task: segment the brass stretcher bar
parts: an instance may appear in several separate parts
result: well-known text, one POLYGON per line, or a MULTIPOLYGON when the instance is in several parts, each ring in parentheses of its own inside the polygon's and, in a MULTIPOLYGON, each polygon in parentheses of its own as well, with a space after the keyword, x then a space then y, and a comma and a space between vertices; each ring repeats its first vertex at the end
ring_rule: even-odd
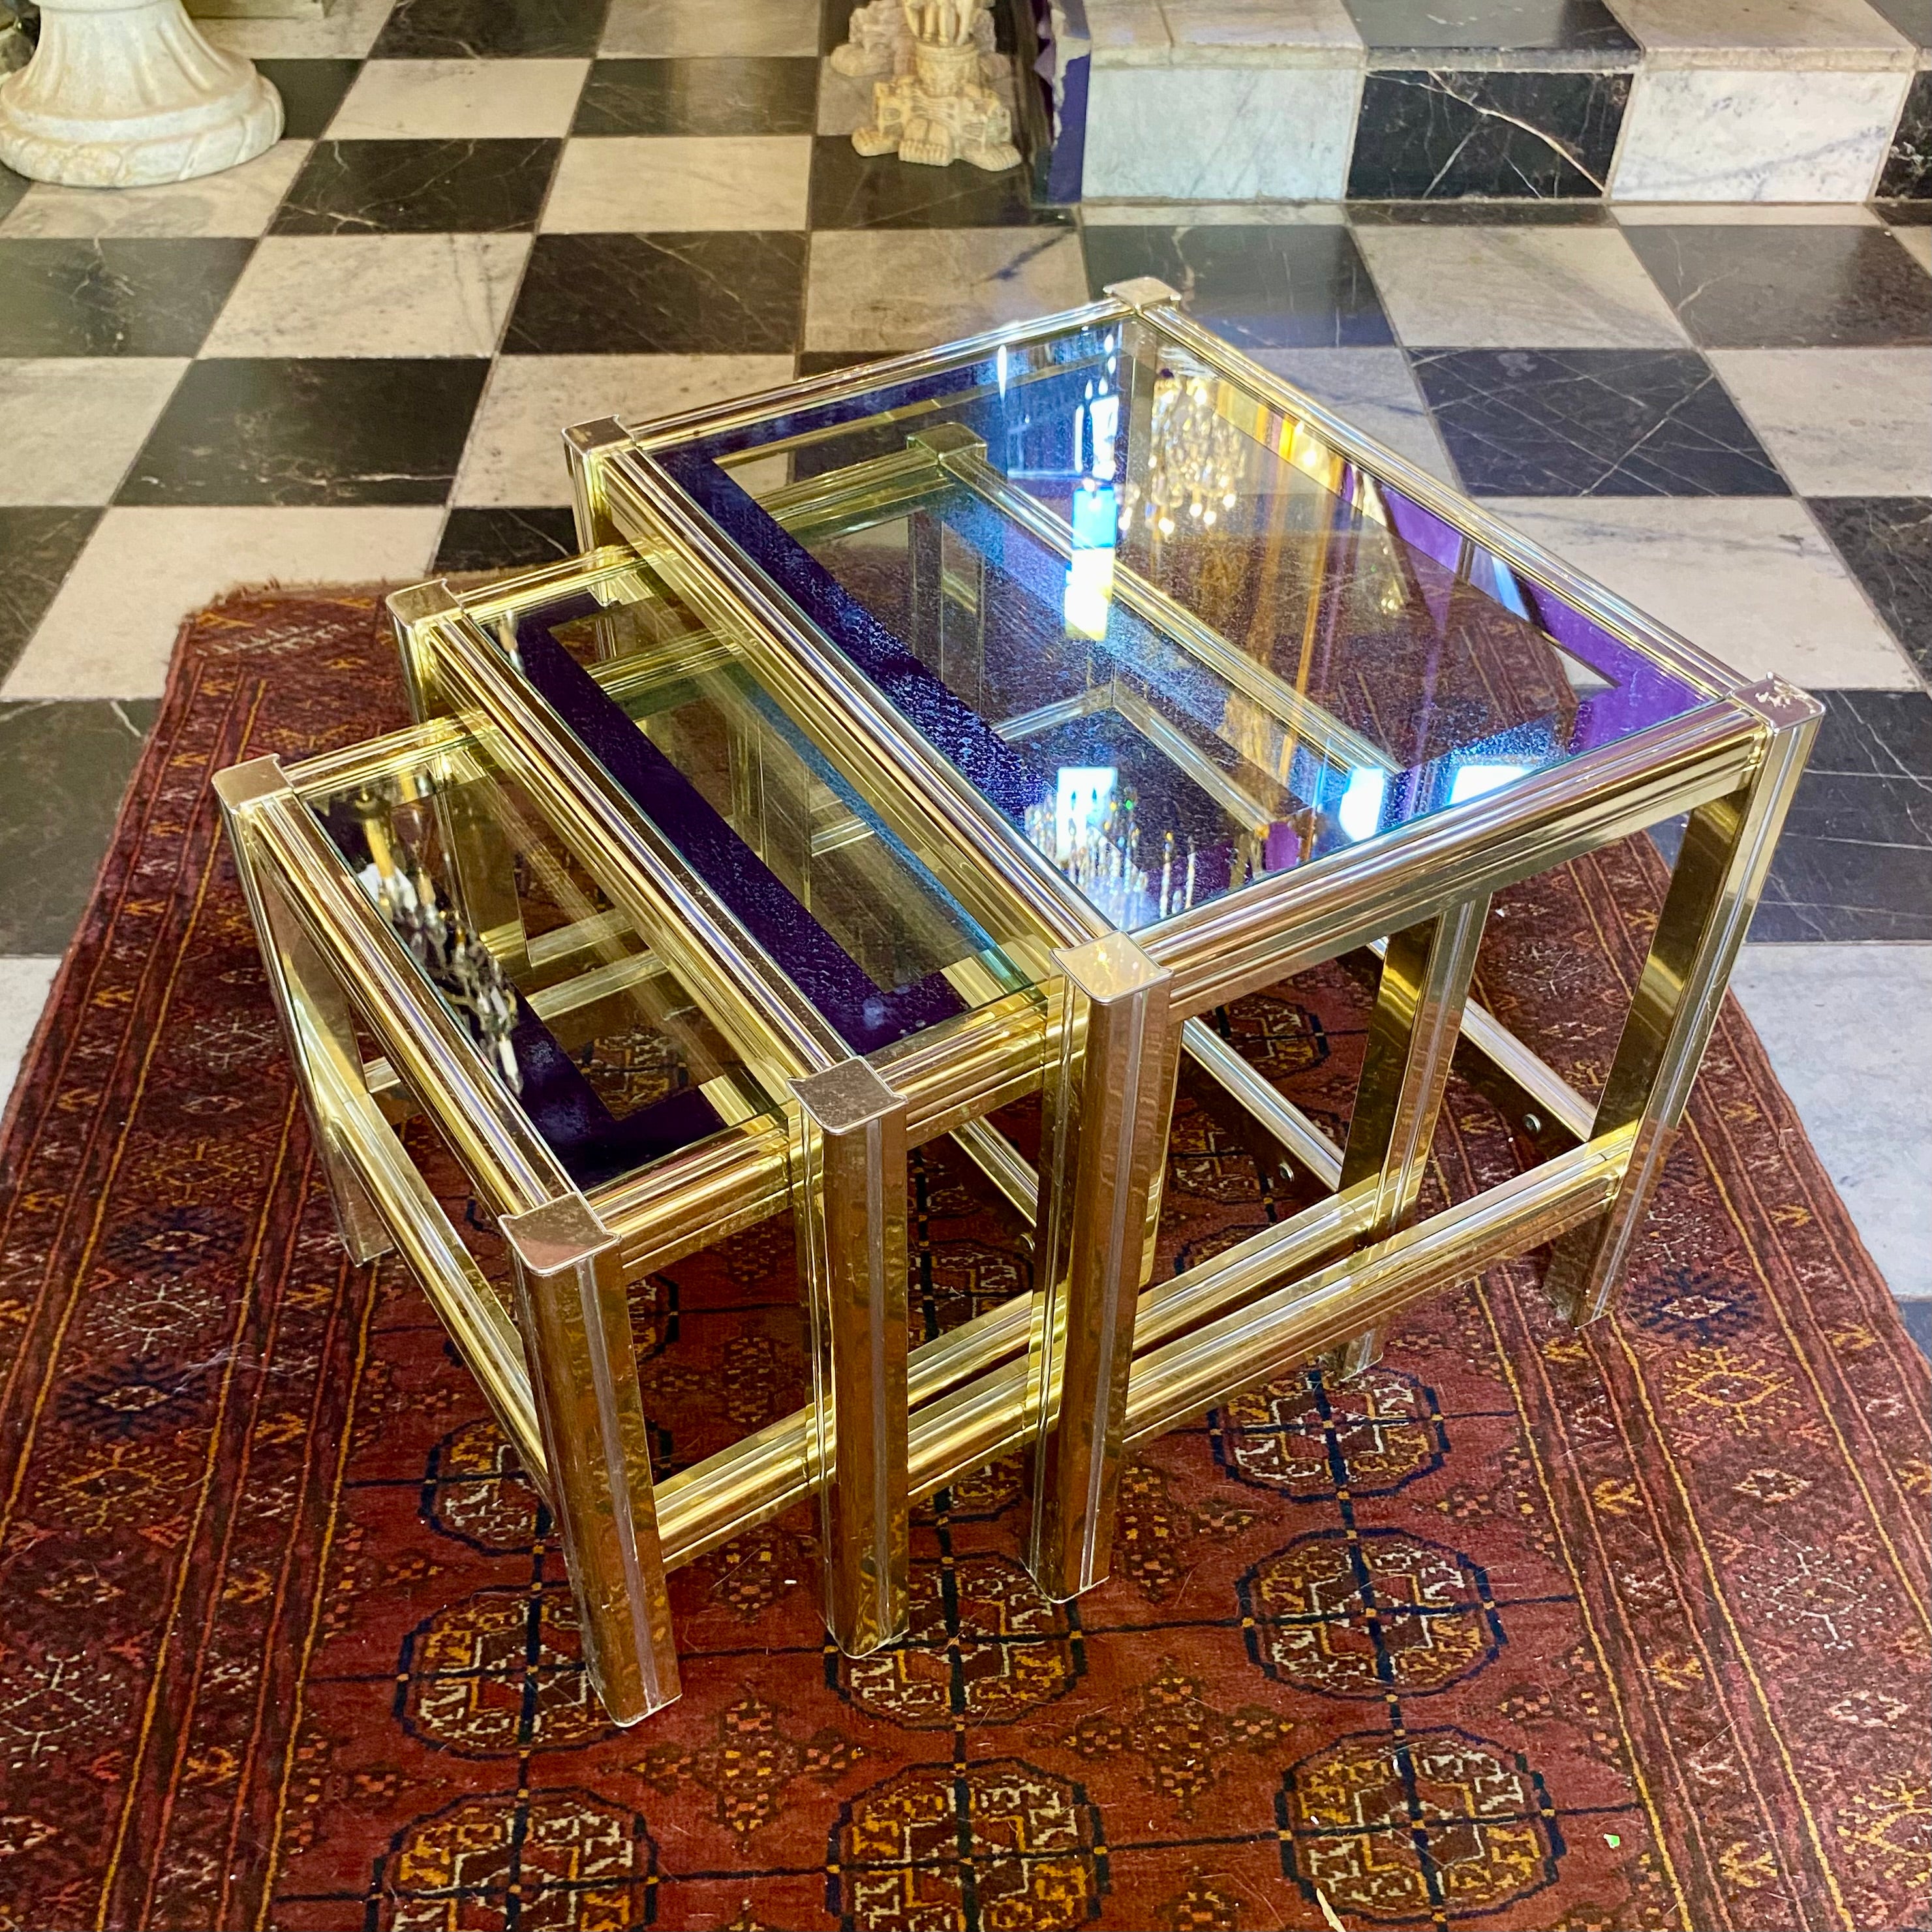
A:
MULTIPOLYGON (((1028 1561, 1050 1595, 1074 1594, 1105 1576, 1118 1474, 1128 1445, 1313 1354, 1371 1360, 1382 1327, 1408 1302, 1552 1239, 1552 1292, 1574 1319, 1601 1311, 1670 1142, 1818 713, 1775 680, 1748 683, 1553 560, 1192 324, 1160 284, 1129 284, 1084 310, 646 427, 587 424, 568 436, 583 558, 462 596, 430 585, 397 601, 416 728, 282 772, 266 759, 223 775, 221 799, 345 1234, 358 1259, 400 1248, 562 1524, 597 1688, 625 1723, 676 1695, 664 1574, 816 1492, 828 1511, 828 1619, 842 1646, 863 1651, 903 1628, 908 1504, 997 1456, 1030 1449, 1037 1478, 1028 1561), (1085 328, 1116 323, 1156 332, 1278 419, 1394 487, 1678 677, 1702 701, 1595 751, 1124 934, 927 742, 676 484, 659 457, 687 442, 1085 328), (526 688, 490 628, 522 601, 628 562, 652 572, 706 628, 592 671, 614 697, 740 660, 1033 981, 863 1058, 855 1054, 589 751, 526 688), (475 775, 506 772, 596 882, 609 904, 529 945, 547 974, 532 1010, 573 1025, 674 976, 723 1036, 770 1107, 720 1080, 724 1129, 640 1171, 581 1191, 436 997, 306 804, 352 786, 475 775), (802 1285, 812 1318, 813 1400, 793 1415, 653 1485, 624 1300, 625 1283, 790 1205, 800 1216, 802 1285), (1468 997, 1477 946, 1494 892, 1683 811, 1690 826, 1615 1065, 1593 1106, 1468 997), (1183 1055, 1325 1190, 1325 1198, 1170 1281, 1148 1282, 1175 1079, 1183 1055), (1034 1230, 1036 1288, 914 1348, 904 1336, 904 1177, 907 1150, 950 1132, 1034 1230), (1300 969, 1373 945, 1384 955, 1361 1086, 1346 1145, 1337 1146, 1220 1039, 1201 1016, 1300 969), (1412 1226, 1436 1112, 1457 1049, 1474 1050, 1509 1114, 1550 1154, 1519 1178, 1412 1226), (415 1106, 444 1138, 503 1229, 514 1266, 508 1290, 486 1279, 398 1139, 394 1120, 415 1106), (985 1117, 1033 1091, 1045 1104, 1037 1171, 985 1117)), ((918 403, 900 410, 908 448, 773 494, 768 507, 795 534, 899 514, 940 490, 964 490, 1068 557, 1072 530, 984 460, 982 446, 918 403)), ((1337 770, 1394 769, 1385 752, 1124 566, 1112 579, 1118 602, 1337 770)), ((1109 700, 1157 748, 1165 721, 1109 700)), ((868 833, 844 822, 820 828, 824 849, 868 833)), ((824 442, 831 430, 759 445, 760 454, 824 442)))

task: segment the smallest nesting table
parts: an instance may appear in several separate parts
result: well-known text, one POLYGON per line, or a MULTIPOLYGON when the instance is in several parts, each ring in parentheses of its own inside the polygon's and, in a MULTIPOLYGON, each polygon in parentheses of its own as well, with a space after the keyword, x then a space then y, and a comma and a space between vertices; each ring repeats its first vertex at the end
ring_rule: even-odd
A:
POLYGON ((568 432, 582 556, 468 591, 433 583, 392 598, 416 725, 287 771, 261 758, 218 781, 234 849, 350 1251, 403 1253, 558 1518, 595 1684, 620 1723, 677 1694, 666 1572, 812 1495, 820 1498, 829 1628, 856 1654, 904 1633, 910 1502, 1005 1454, 1034 1457, 1028 1565, 1049 1596, 1072 1596, 1106 1576, 1120 1465, 1132 1443, 1312 1356, 1346 1373, 1373 1360, 1389 1316, 1413 1298, 1552 1240, 1551 1292, 1574 1319, 1600 1312, 1643 1218, 1819 714, 1802 693, 1731 674, 1232 351, 1145 281, 1078 311, 635 429, 607 421, 568 432), (1469 998, 1492 892, 1679 812, 1690 820, 1652 948, 1603 1093, 1582 1096, 1469 998), (788 1209, 795 1219, 811 1398, 794 1416, 655 1482, 625 1291, 676 1258, 788 1209), (1034 1232, 1031 1289, 914 1348, 907 1331, 908 1150, 952 1134, 1034 1232), (1322 960, 1372 950, 1378 984, 1358 1092, 1339 1144, 1206 1024, 1227 1003, 1322 960), (1319 1184, 1313 1204, 1172 1280, 1150 1279, 1171 1113, 1184 1070, 1276 1160, 1319 1184), (1457 1051, 1517 1125, 1526 1165, 1510 1182, 1417 1221, 1430 1138, 1457 1051), (423 1116, 495 1224, 466 1242, 398 1128, 423 1116), (994 1117, 1037 1096, 1039 1158, 1028 1159, 994 1117))

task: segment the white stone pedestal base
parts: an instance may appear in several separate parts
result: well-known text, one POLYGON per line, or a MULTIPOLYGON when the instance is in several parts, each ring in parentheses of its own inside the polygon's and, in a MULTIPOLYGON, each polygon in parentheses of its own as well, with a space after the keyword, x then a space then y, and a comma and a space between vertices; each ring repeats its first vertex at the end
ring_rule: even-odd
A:
POLYGON ((279 139, 284 118, 280 97, 245 58, 214 48, 201 36, 176 0, 41 0, 41 33, 36 56, 26 68, 0 81, 0 163, 31 178, 86 187, 135 186, 174 182, 220 171, 254 158, 279 139))

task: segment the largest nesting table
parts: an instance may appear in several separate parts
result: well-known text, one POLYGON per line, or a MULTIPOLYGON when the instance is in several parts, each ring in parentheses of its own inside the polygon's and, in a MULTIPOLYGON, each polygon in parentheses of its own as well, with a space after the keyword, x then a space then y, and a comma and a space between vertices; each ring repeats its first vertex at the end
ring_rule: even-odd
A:
POLYGON ((1405 1303, 1550 1242, 1549 1289, 1572 1320, 1601 1312, 1646 1213, 1820 713, 1802 692, 1730 672, 1246 359, 1144 280, 1080 310, 636 428, 609 419, 567 430, 581 556, 472 590, 430 583, 392 598, 416 726, 288 770, 258 758, 218 781, 233 848, 350 1250, 401 1251, 559 1522, 595 1684, 616 1720, 631 1723, 678 1694, 665 1572, 817 1493, 830 1631, 856 1654, 904 1633, 910 1502, 1017 1450, 1034 1459, 1028 1564, 1049 1597, 1076 1595, 1106 1576, 1120 1466, 1132 1444, 1310 1358, 1354 1372, 1405 1303), (800 1412, 654 1484, 626 1286, 760 1219, 794 1217, 812 1397, 800 1412), (1468 996, 1494 892, 1679 813, 1688 824, 1608 1079, 1586 1100, 1468 996), (908 1150, 950 1133, 1034 1230, 1031 1290, 910 1348, 906 1231, 908 1150), (1283 1096, 1207 1020, 1234 1000, 1322 961, 1379 958, 1363 1070, 1342 1144, 1283 1096), (1170 1280, 1150 1280, 1171 1114, 1184 1072, 1317 1196, 1299 1211, 1170 1280), (1431 1135, 1458 1048, 1531 1150, 1510 1181, 1418 1219, 1431 1135), (467 1239, 400 1132, 423 1120, 483 1212, 467 1239), (992 1118, 1037 1095, 1036 1162, 992 1118))

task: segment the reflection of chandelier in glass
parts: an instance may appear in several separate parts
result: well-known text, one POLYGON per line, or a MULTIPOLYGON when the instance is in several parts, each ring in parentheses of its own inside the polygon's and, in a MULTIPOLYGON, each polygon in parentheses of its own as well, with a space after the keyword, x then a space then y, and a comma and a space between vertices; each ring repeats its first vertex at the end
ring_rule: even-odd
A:
POLYGON ((514 989, 495 956, 439 898, 434 878, 388 802, 366 791, 352 800, 372 859, 359 874, 361 882, 397 933, 468 1028, 488 1060, 513 1094, 520 1091, 523 1080, 512 1039, 519 1016, 514 989))
POLYGON ((1163 373, 1156 381, 1151 406, 1148 459, 1144 478, 1130 478, 1126 484, 1121 527, 1125 532, 1136 518, 1160 537, 1171 537, 1180 530, 1210 528, 1236 501, 1236 484, 1240 458, 1240 432, 1215 406, 1216 385, 1207 377, 1163 373))

